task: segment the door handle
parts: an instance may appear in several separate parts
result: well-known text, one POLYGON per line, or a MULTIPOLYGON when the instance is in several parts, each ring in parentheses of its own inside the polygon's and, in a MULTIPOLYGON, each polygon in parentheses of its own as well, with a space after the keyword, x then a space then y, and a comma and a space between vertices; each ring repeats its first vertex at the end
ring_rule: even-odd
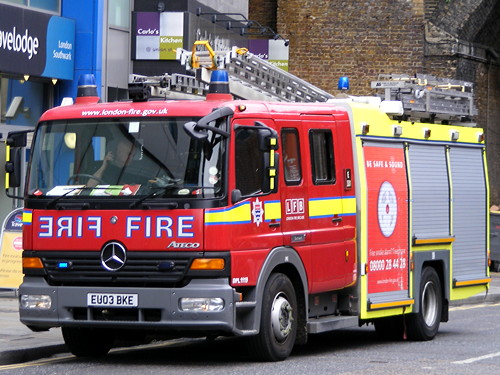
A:
POLYGON ((342 222, 343 218, 342 220, 342 217, 335 217, 332 219, 332 223, 338 223, 342 222))
POLYGON ((274 223, 269 223, 269 227, 272 228, 276 228, 280 226, 280 223, 276 222, 274 223))

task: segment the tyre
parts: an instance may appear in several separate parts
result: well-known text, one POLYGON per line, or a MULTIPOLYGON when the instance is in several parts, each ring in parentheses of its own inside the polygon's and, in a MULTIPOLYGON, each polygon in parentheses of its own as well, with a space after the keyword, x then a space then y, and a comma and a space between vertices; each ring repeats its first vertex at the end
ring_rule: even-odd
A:
POLYGON ((62 327, 62 332, 64 340, 71 353, 78 357, 97 357, 106 355, 113 346, 114 338, 113 330, 102 329, 86 328, 62 327))
POLYGON ((425 267, 422 274, 418 298, 420 303, 420 312, 408 315, 408 335, 409 339, 417 341, 424 341, 433 339, 437 333, 440 324, 442 312, 442 292, 441 283, 438 275, 434 268, 430 267, 425 267))
POLYGON ((295 290, 290 280, 286 275, 280 273, 276 273, 271 275, 266 284, 263 296, 260 329, 259 334, 248 338, 247 345, 249 350, 257 360, 266 361, 280 361, 286 359, 290 354, 294 346, 297 334, 298 305, 295 290))

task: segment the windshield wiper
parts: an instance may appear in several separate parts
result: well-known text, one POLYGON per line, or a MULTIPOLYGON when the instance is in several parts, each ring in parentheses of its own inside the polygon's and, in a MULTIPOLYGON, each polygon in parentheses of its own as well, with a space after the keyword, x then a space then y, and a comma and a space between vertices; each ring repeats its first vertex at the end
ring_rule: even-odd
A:
MULTIPOLYGON (((155 198, 163 195, 168 189, 179 185, 183 181, 179 179, 173 179, 169 178, 167 182, 166 178, 162 180, 162 185, 157 188, 152 192, 133 202, 129 206, 129 208, 134 208, 141 204, 146 200, 155 198)), ((175 202, 165 202, 165 208, 177 208, 178 204, 175 202)))

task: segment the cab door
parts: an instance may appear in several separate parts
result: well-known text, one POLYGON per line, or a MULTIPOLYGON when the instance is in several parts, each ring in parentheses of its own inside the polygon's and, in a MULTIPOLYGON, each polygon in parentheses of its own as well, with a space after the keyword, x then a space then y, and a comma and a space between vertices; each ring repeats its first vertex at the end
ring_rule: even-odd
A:
POLYGON ((231 193, 230 206, 220 209, 207 210, 209 225, 217 230, 209 233, 206 237, 207 246, 214 250, 224 248, 231 249, 231 282, 233 286, 256 285, 258 276, 263 263, 271 250, 284 244, 281 228, 281 204, 279 192, 263 192, 263 176, 265 172, 264 155, 256 129, 256 124, 262 124, 272 129, 276 128, 272 119, 250 118, 235 118, 233 126, 235 128, 232 146, 234 157, 230 158, 230 171, 229 189, 231 193), (233 194, 237 191, 241 197, 233 201, 233 194))
POLYGON ((348 126, 339 131, 337 123, 333 115, 302 115, 302 126, 309 149, 309 160, 307 182, 309 186, 309 194, 307 206, 309 218, 311 261, 313 273, 312 286, 315 292, 319 292, 340 289, 353 283, 356 275, 356 255, 354 238, 355 210, 354 198, 350 196, 353 182, 352 176, 352 150, 344 144, 348 142, 350 146, 350 139, 343 134, 348 130, 348 126))
POLYGON ((308 196, 308 184, 305 180, 304 173, 304 164, 309 162, 307 158, 308 153, 307 148, 307 141, 303 139, 301 123, 298 119, 294 121, 284 121, 280 123, 281 127, 280 132, 281 145, 282 165, 280 196, 282 204, 282 228, 284 245, 292 247, 298 251, 305 265, 306 269, 310 267, 309 257, 309 245, 311 240, 309 226, 309 220, 307 208, 308 196))

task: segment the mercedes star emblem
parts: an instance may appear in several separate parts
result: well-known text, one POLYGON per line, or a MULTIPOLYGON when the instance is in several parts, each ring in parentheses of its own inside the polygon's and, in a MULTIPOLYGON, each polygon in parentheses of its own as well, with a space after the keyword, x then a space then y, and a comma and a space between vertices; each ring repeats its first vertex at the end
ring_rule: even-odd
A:
POLYGON ((101 252, 101 263, 106 270, 111 271, 117 271, 122 268, 125 264, 126 260, 126 251, 125 247, 121 244, 117 242, 110 242, 104 246, 101 252))

